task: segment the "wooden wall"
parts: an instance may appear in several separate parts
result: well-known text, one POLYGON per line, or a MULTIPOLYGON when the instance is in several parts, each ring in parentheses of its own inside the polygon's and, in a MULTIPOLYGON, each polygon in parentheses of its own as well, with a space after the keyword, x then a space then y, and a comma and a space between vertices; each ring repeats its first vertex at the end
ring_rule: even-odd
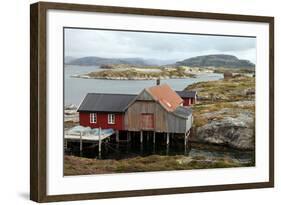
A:
POLYGON ((108 129, 110 128, 120 130, 124 130, 123 128, 124 114, 122 113, 113 113, 111 114, 115 114, 115 124, 108 124, 108 113, 97 112, 97 122, 95 123, 91 123, 90 120, 90 112, 80 112, 79 115, 79 121, 81 126, 88 126, 92 128, 97 128, 101 127, 103 129, 108 129))
POLYGON ((131 131, 142 131, 141 120, 141 115, 144 114, 154 113, 154 131, 158 132, 181 133, 186 133, 190 129, 191 123, 191 116, 188 120, 177 116, 172 113, 167 112, 159 103, 155 102, 153 98, 145 91, 139 95, 134 103, 130 105, 125 115, 124 120, 124 129, 131 131))

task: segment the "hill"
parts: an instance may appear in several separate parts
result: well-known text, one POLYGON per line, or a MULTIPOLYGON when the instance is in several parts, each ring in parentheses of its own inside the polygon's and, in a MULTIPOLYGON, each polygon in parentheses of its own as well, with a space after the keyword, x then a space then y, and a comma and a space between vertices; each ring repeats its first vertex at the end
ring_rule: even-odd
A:
POLYGON ((67 63, 67 64, 74 65, 81 65, 88 66, 92 65, 99 66, 109 64, 119 64, 138 65, 143 65, 141 66, 150 65, 144 59, 140 58, 105 58, 93 56, 90 56, 86 57, 75 59, 67 63))
POLYGON ((215 55, 207 55, 194 57, 186 59, 182 61, 178 61, 176 64, 177 66, 181 66, 200 67, 213 67, 220 68, 218 67, 231 68, 242 68, 253 69, 255 68, 255 64, 254 64, 248 60, 243 60, 239 59, 235 56, 231 55, 219 54, 215 55))

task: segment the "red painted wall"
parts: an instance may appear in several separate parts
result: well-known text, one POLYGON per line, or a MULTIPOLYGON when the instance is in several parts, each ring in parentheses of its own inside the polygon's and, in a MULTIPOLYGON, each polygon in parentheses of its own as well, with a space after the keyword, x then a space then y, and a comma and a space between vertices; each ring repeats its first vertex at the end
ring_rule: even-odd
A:
POLYGON ((102 129, 106 129, 110 128, 119 130, 123 130, 123 122, 124 114, 120 113, 97 113, 97 122, 95 123, 90 123, 90 113, 88 112, 80 112, 79 115, 79 119, 80 125, 85 126, 89 126, 92 128, 97 128, 101 127, 102 129), (115 114, 115 124, 108 124, 108 114, 115 114))
POLYGON ((190 106, 190 105, 195 103, 195 99, 193 98, 183 98, 184 102, 183 101, 183 106, 190 106))

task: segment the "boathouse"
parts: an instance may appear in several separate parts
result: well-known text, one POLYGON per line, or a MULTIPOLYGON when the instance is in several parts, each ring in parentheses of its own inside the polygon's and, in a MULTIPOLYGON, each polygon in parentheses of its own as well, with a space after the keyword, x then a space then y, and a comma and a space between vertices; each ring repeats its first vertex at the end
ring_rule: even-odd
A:
MULTIPOLYGON (((167 138, 167 145, 169 142, 169 138, 170 134, 184 134, 185 138, 185 145, 189 134, 193 120, 192 112, 191 108, 184 106, 185 102, 181 97, 166 84, 162 84, 147 88, 146 88, 138 95, 91 93, 87 94, 78 109, 79 115, 80 125, 95 128, 107 129, 112 128, 117 134, 119 131, 126 131, 128 134, 138 132, 140 137, 141 143, 142 141, 144 132, 148 133, 152 133, 155 139, 156 133, 163 133, 167 138)), ((187 103, 190 105, 196 101, 192 101, 187 103)), ((118 134, 115 136, 119 139, 118 134)))
POLYGON ((143 90, 128 106, 127 111, 126 109, 124 120, 125 130, 132 131, 142 132, 143 131, 149 131, 165 133, 186 133, 190 130, 192 123, 192 114, 191 109, 183 106, 183 99, 174 91, 166 84, 155 86, 143 90))

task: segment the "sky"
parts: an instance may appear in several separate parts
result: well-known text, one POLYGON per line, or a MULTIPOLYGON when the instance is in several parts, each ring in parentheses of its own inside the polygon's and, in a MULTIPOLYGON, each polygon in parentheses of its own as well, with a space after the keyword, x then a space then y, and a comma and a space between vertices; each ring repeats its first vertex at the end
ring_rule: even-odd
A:
POLYGON ((192 57, 211 54, 225 54, 234 55, 240 59, 250 60, 251 62, 256 63, 256 38, 250 37, 214 36, 209 35, 175 34, 143 32, 117 31, 86 29, 75 29, 65 28, 65 56, 77 57, 95 56, 109 58, 127 58, 136 57, 140 58, 153 59, 177 61, 186 59, 192 57))

